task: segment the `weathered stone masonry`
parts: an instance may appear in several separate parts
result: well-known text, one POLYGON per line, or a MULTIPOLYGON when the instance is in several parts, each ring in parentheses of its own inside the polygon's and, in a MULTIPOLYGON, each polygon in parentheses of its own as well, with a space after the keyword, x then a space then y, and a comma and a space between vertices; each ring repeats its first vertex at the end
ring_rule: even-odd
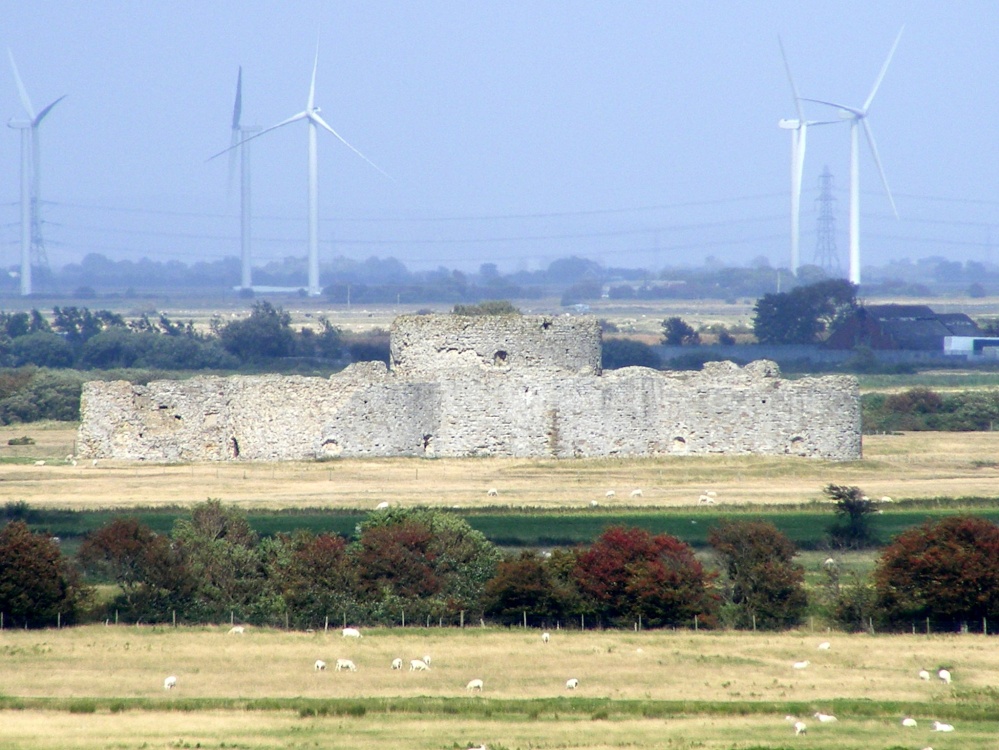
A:
POLYGON ((729 362, 708 363, 701 372, 662 372, 639 367, 600 373, 600 332, 595 318, 528 316, 471 317, 436 315, 399 317, 392 327, 391 371, 380 363, 358 363, 327 379, 278 376, 197 377, 182 381, 155 381, 140 387, 123 381, 85 383, 77 451, 86 457, 157 461, 290 460, 334 456, 454 456, 585 457, 723 453, 807 456, 845 460, 861 457, 859 392, 855 378, 839 376, 782 380, 774 363, 762 360, 740 368, 729 362))

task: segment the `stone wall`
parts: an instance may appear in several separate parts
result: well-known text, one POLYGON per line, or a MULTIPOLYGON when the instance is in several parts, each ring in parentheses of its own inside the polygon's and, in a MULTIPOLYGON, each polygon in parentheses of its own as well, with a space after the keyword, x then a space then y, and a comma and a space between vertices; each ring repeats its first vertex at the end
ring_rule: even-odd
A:
POLYGON ((354 365, 328 379, 274 376, 197 377, 183 381, 155 381, 141 387, 122 382, 84 384, 78 450, 85 457, 158 461, 285 460, 340 456, 480 456, 563 457, 673 455, 718 453, 792 455, 848 460, 861 456, 859 392, 855 378, 838 376, 783 381, 775 364, 763 360, 740 368, 730 362, 708 363, 701 372, 665 372, 633 367, 599 374, 599 330, 594 319, 525 317, 457 318, 450 316, 414 316, 400 319, 393 329, 393 371, 376 362, 354 365), (507 352, 505 361, 494 362, 496 351, 507 352))

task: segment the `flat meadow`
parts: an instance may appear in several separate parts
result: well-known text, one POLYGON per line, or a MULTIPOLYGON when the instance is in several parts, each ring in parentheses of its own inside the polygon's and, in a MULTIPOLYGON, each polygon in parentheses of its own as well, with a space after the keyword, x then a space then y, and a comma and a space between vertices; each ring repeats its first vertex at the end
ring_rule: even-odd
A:
POLYGON ((718 748, 846 748, 877 747, 994 748, 999 716, 994 685, 999 669, 999 649, 981 635, 866 635, 800 631, 776 634, 691 631, 554 631, 547 645, 534 629, 369 629, 361 639, 342 639, 338 630, 305 632, 252 628, 233 636, 225 623, 217 627, 86 626, 56 630, 0 632, 0 704, 5 710, 0 728, 1 747, 217 747, 282 748, 324 746, 335 736, 336 747, 380 747, 405 737, 407 747, 463 748, 484 742, 493 748, 600 748, 653 745, 718 748), (407 662, 428 654, 432 659, 429 672, 390 669, 396 656, 407 662), (950 669, 954 683, 919 680, 919 669, 950 669), (947 737, 929 730, 933 719, 951 723, 957 730, 947 737), (356 662, 357 672, 333 672, 337 657, 356 662), (788 714, 806 722, 807 734, 794 737, 788 714), (811 717, 817 711, 837 715, 837 723, 821 724, 811 717), (476 678, 484 680, 484 692, 468 693, 465 684, 476 678), (166 675, 177 675, 177 687, 168 691, 162 687, 166 675), (906 714, 918 719, 914 730, 900 727, 906 714), (566 691, 564 682, 573 677, 580 681, 578 690, 566 691), (313 669, 316 658, 329 663, 324 673, 313 669), (805 669, 794 669, 794 662, 810 661, 805 669))
POLYGON ((503 458, 440 459, 341 459, 311 462, 241 462, 210 464, 149 464, 140 462, 78 461, 75 466, 67 457, 75 453, 75 425, 44 423, 0 427, 0 486, 7 501, 23 501, 34 507, 77 510, 190 505, 212 497, 237 506, 270 509, 301 508, 371 509, 381 502, 404 506, 586 508, 595 503, 607 510, 626 507, 673 508, 697 506, 698 497, 708 489, 717 492, 717 505, 799 504, 822 499, 822 487, 829 483, 857 485, 874 498, 996 497, 999 492, 999 432, 957 433, 920 432, 864 436, 862 460, 843 462, 782 457, 730 456, 670 456, 651 458, 538 460, 503 458), (36 441, 33 445, 9 446, 7 440, 27 436, 36 441), (491 487, 497 489, 497 496, 486 495, 491 487))

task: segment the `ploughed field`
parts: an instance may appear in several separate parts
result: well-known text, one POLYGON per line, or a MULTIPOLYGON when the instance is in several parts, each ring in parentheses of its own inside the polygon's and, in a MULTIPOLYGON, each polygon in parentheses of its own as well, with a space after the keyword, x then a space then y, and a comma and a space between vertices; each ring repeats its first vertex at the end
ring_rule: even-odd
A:
POLYGON ((872 498, 996 497, 999 493, 999 433, 914 433, 864 436, 864 459, 849 463, 785 457, 731 456, 695 456, 625 459, 538 460, 495 458, 451 459, 343 459, 309 462, 152 465, 139 462, 77 461, 75 466, 66 458, 74 453, 75 427, 49 423, 0 427, 0 481, 6 499, 40 507, 77 509, 192 504, 213 496, 225 502, 260 508, 320 507, 369 510, 380 503, 453 507, 512 506, 562 508, 646 506, 663 507, 694 507, 705 490, 716 492, 715 505, 751 504, 796 504, 822 499, 821 488, 830 483, 860 486, 872 498), (34 445, 8 446, 7 440, 27 435, 36 441, 34 445))
POLYGON ((991 636, 857 635, 804 631, 774 634, 691 631, 551 631, 550 643, 543 643, 538 630, 481 628, 451 629, 369 629, 361 639, 342 639, 338 628, 313 633, 247 628, 243 634, 229 634, 227 624, 214 627, 89 626, 45 631, 0 631, 0 746, 5 748, 232 747, 256 748, 339 747, 464 748, 482 743, 493 748, 606 748, 632 746, 727 748, 994 748, 999 716, 995 687, 999 655, 991 636), (922 668, 934 674, 943 666, 952 673, 952 684, 917 677, 922 668), (409 672, 409 659, 432 657, 428 672, 409 672), (334 671, 336 658, 352 659, 358 671, 334 671), (806 723, 806 734, 795 737, 789 714, 806 723), (934 719, 953 725, 953 733, 931 732, 934 719), (467 683, 482 678, 483 692, 468 693, 467 683), (820 723, 815 712, 836 715, 837 722, 820 723), (165 691, 163 680, 175 674, 177 687, 165 691), (917 719, 915 729, 900 725, 905 715, 917 719), (313 669, 317 658, 328 662, 326 672, 313 669), (389 668, 397 656, 405 662, 402 671, 389 668), (569 678, 580 680, 576 691, 565 690, 569 678))

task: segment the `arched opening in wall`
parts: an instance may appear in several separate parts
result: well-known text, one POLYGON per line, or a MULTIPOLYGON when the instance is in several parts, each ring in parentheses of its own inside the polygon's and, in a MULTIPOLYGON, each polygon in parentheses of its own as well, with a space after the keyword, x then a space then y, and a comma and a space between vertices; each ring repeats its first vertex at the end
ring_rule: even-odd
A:
POLYGON ((671 449, 673 453, 687 453, 687 445, 686 440, 682 437, 677 436, 673 438, 672 445, 671 449))
POLYGON ((795 436, 791 439, 788 452, 792 454, 801 455, 805 453, 805 442, 803 436, 795 436))
POLYGON ((506 351, 502 350, 497 350, 493 356, 493 364, 496 366, 501 366, 506 364, 508 355, 506 351))
POLYGON ((321 445, 321 451, 324 456, 331 457, 339 456, 342 452, 342 447, 336 439, 330 438, 323 441, 321 445))
POLYGON ((423 434, 423 450, 425 455, 429 455, 431 456, 435 454, 435 450, 433 436, 432 434, 423 434))
POLYGON ((544 330, 548 330, 551 326, 552 325, 550 321, 546 320, 541 324, 541 329, 544 330))
POLYGON ((233 458, 238 458, 240 454, 239 444, 235 436, 230 437, 230 456, 233 458))

